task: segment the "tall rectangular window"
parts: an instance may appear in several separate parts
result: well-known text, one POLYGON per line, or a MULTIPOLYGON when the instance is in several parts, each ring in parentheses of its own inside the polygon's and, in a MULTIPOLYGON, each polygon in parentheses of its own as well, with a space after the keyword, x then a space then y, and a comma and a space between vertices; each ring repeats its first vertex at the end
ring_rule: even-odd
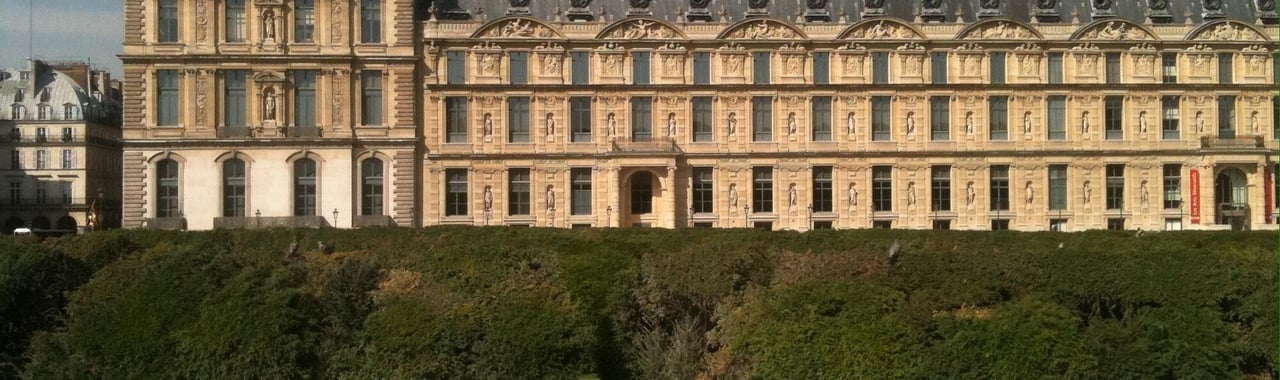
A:
POLYGON ((830 70, 830 55, 826 52, 815 52, 813 55, 813 84, 824 85, 829 84, 830 70))
POLYGON ((382 43, 381 6, 381 0, 361 0, 360 12, 361 28, 361 43, 382 43))
POLYGON ((570 113, 571 142, 592 142, 592 127, 591 96, 576 96, 569 99, 570 113))
POLYGON ((468 215, 468 177, 466 169, 446 169, 445 175, 446 177, 445 216, 463 216, 468 215))
POLYGON ((632 97, 630 101, 631 103, 631 135, 633 141, 650 141, 653 139, 652 130, 652 97, 632 97))
POLYGON ((466 51, 446 51, 447 84, 464 84, 466 79, 466 51))
POLYGON ((73 186, 72 182, 66 181, 68 182, 61 182, 61 189, 63 204, 73 204, 73 197, 74 193, 73 186))
POLYGON ((1218 53, 1218 74, 1220 84, 1229 84, 1233 83, 1233 53, 1218 53))
POLYGON ((877 52, 872 53, 873 77, 873 84, 889 84, 889 56, 887 52, 877 52))
POLYGON ((872 141, 891 141, 891 97, 887 96, 874 96, 871 98, 872 116, 872 141))
POLYGON ((1124 135, 1123 126, 1123 96, 1107 96, 1104 101, 1105 111, 1105 138, 1108 140, 1114 140, 1123 139, 1124 135))
POLYGON ((179 83, 177 70, 156 70, 157 84, 157 100, 156 105, 157 113, 156 122, 158 126, 177 126, 179 122, 179 83))
POLYGON ((1008 165, 992 165, 990 168, 990 211, 1006 211, 1010 210, 1010 173, 1008 165))
POLYGON ((713 141, 714 137, 713 112, 712 104, 713 100, 711 96, 697 96, 692 98, 693 121, 693 142, 706 142, 713 141))
POLYGON ((753 84, 769 84, 771 77, 771 69, 770 65, 771 54, 768 52, 755 52, 753 55, 753 84))
POLYGON ((74 168, 74 151, 70 149, 63 149, 61 152, 61 169, 70 169, 74 168))
POLYGON ((1161 122, 1162 130, 1162 138, 1166 140, 1176 140, 1180 138, 1180 120, 1179 96, 1173 95, 1162 96, 1161 102, 1162 110, 1162 118, 1161 122))
POLYGON ((950 125, 949 96, 934 96, 930 98, 930 114, 931 140, 936 141, 948 141, 950 137, 950 125))
POLYGON ((508 76, 511 84, 518 84, 522 85, 528 83, 528 52, 511 52, 509 55, 509 63, 508 67, 509 71, 508 76))
POLYGON ((228 70, 224 72, 224 124, 230 128, 244 128, 247 124, 247 114, 246 110, 248 101, 246 95, 246 85, 247 70, 228 70))
POLYGON ((314 0, 295 0, 294 7, 294 42, 303 43, 314 42, 315 20, 315 9, 314 0))
POLYGON ((1226 139, 1234 139, 1236 136, 1235 122, 1236 116, 1235 96, 1224 95, 1218 97, 1218 137, 1226 139))
POLYGON ((930 54, 931 76, 933 84, 946 84, 948 79, 948 70, 947 66, 948 58, 948 53, 944 51, 935 51, 930 54))
POLYGON ((1061 95, 1056 95, 1047 97, 1047 119, 1048 123, 1047 127, 1049 140, 1067 140, 1067 134, 1066 97, 1061 95))
POLYGON ((316 107, 316 70, 294 70, 292 74, 294 85, 294 124, 299 127, 315 127, 317 110, 316 107))
POLYGON ((165 43, 178 42, 179 38, 179 17, 178 0, 159 0, 157 17, 158 19, 157 29, 158 33, 158 42, 165 43))
POLYGON ((951 188, 951 170, 950 166, 942 165, 931 167, 931 211, 950 211, 952 195, 951 188))
POLYGON ((1048 79, 1050 84, 1060 84, 1064 83, 1063 54, 1064 53, 1056 52, 1054 53, 1050 53, 1048 57, 1048 79))
POLYGON ((1105 79, 1107 84, 1120 84, 1121 80, 1120 53, 1106 53, 1105 58, 1105 79))
POLYGON ((1048 169, 1049 179, 1049 210, 1066 210, 1067 206, 1067 165, 1050 165, 1048 169))
POLYGON ((710 213, 714 212, 714 200, 715 202, 713 175, 713 168, 707 167, 694 167, 692 171, 693 200, 692 205, 694 213, 710 213))
POLYGON ((710 66, 710 53, 704 52, 695 52, 693 55, 693 67, 694 73, 693 80, 693 84, 698 85, 710 84, 711 73, 710 66))
POLYGON ((772 167, 755 167, 753 170, 753 200, 752 210, 757 213, 768 213, 773 212, 773 178, 772 167))
POLYGON ((893 210, 892 205, 893 201, 892 184, 892 167, 888 166, 874 166, 872 169, 873 180, 872 187, 872 201, 873 211, 878 212, 888 212, 893 210))
POLYGON ((36 162, 36 169, 48 169, 48 158, 47 151, 43 150, 35 150, 36 162))
POLYGON ((529 168, 513 168, 509 170, 508 192, 509 196, 508 203, 508 215, 529 215, 531 211, 531 181, 529 168))
POLYGON ((383 95, 382 91, 383 85, 382 71, 376 70, 364 70, 361 74, 361 85, 362 97, 361 101, 362 121, 362 125, 383 125, 383 95))
POLYGON ((1122 164, 1107 164, 1106 168, 1106 208, 1109 210, 1119 210, 1124 209, 1124 184, 1125 180, 1124 175, 1125 166, 1122 164))
POLYGON ((245 181, 246 174, 244 161, 237 159, 230 159, 222 163, 223 217, 242 217, 246 216, 245 210, 246 206, 245 181))
POLYGON ((509 97, 507 100, 507 121, 508 143, 526 143, 530 142, 530 97, 509 97))
POLYGON ((590 84, 590 73, 589 52, 571 52, 571 84, 590 84))
POLYGON ((812 211, 817 212, 830 212, 834 211, 834 200, 833 167, 829 166, 813 166, 812 191, 812 211))
POLYGON ((832 98, 829 96, 816 96, 811 99, 812 104, 811 111, 811 128, 813 141, 832 141, 833 137, 832 128, 832 98))
POLYGON ((453 96, 445 98, 446 143, 464 143, 468 142, 468 99, 464 96, 453 96))
POLYGON ((592 175, 591 168, 573 168, 570 170, 571 184, 570 211, 571 215, 592 215, 592 175))
POLYGON ((990 140, 995 141, 1005 141, 1009 139, 1008 120, 1008 96, 991 96, 989 99, 989 130, 990 140))
POLYGON ((1006 80, 1005 75, 1006 71, 1005 66, 1006 56, 1004 52, 992 52, 990 55, 990 84, 1004 84, 1006 80))
POLYGON ((361 215, 384 215, 383 209, 384 203, 384 191, 383 160, 376 158, 368 158, 361 161, 361 179, 360 183, 361 187, 361 215))
POLYGON ((314 160, 307 158, 303 158, 294 162, 294 216, 314 216, 318 215, 317 166, 314 160))
POLYGON ((1178 70, 1177 57, 1177 53, 1164 53, 1161 55, 1162 65, 1162 82, 1166 84, 1172 84, 1177 83, 1178 70))
POLYGON ((225 0, 224 16, 225 26, 225 42, 244 42, 246 37, 245 12, 245 0, 225 0))
POLYGON ((752 107, 753 117, 752 121, 753 131, 753 141, 758 142, 765 142, 772 141, 772 120, 773 116, 772 109, 772 97, 766 96, 757 96, 752 98, 752 107))
POLYGON ((646 85, 650 84, 650 52, 644 51, 636 51, 632 53, 632 70, 633 84, 640 85, 646 85))
POLYGON ((1163 167, 1163 207, 1166 209, 1181 209, 1181 197, 1180 193, 1181 181, 1181 164, 1165 164, 1163 167))
MULTIPOLYGON (((1280 139, 1280 96, 1273 96, 1273 112, 1272 116, 1273 130, 1273 138, 1280 139)), ((1276 177, 1280 178, 1280 174, 1276 177)))
POLYGON ((10 182, 9 193, 9 199, 11 205, 16 205, 21 203, 21 182, 14 181, 10 182))

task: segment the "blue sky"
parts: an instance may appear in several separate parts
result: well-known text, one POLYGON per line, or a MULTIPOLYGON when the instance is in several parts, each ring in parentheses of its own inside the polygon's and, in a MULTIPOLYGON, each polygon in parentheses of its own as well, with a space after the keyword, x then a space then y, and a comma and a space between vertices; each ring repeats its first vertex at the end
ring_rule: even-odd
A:
POLYGON ((123 27, 122 23, 123 1, 114 0, 0 0, 0 67, 20 67, 25 65, 25 60, 28 55, 28 36, 33 37, 34 55, 48 59, 89 59, 94 65, 110 70, 116 79, 121 76, 121 64, 116 55, 121 52, 123 27), (28 12, 32 1, 34 6, 34 34, 28 33, 28 12))

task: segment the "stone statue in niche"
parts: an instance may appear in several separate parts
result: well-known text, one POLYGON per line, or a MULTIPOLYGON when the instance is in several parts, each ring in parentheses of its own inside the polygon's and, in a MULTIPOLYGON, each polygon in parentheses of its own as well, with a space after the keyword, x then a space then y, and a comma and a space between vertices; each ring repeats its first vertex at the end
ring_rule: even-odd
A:
POLYGON ((1259 111, 1252 111, 1250 118, 1250 127, 1251 133, 1257 133, 1259 128, 1259 121, 1258 117, 1259 111))
POLYGON ((1082 133, 1086 134, 1090 132, 1089 111, 1083 111, 1081 118, 1081 127, 1082 133))
POLYGON ((1147 183, 1149 182, 1146 180, 1142 180, 1140 186, 1140 203, 1144 206, 1148 205, 1149 199, 1149 193, 1147 183))
POLYGON ((674 137, 676 132, 676 117, 675 113, 669 113, 667 120, 667 137, 674 137))
POLYGON ((916 198, 915 181, 908 183, 907 196, 908 206, 913 206, 916 202, 916 198))
POLYGON ((1032 128, 1031 117, 1031 113, 1032 112, 1028 111, 1024 113, 1023 124, 1024 134, 1030 134, 1032 128))
POLYGON ((966 194, 966 205, 970 211, 973 207, 973 204, 976 197, 976 191, 974 187, 974 183, 971 181, 967 183, 966 194))
POLYGON ((906 126, 907 135, 914 134, 915 126, 914 111, 909 111, 907 115, 906 126))
POLYGON ((797 205, 798 197, 795 183, 791 183, 789 187, 788 193, 789 205, 790 210, 794 211, 797 205))
POLYGON ((1147 118, 1147 113, 1144 109, 1144 111, 1140 111, 1139 116, 1139 129, 1140 133, 1147 133, 1148 129, 1147 118))
POLYGON ((972 135, 974 132, 974 128, 973 113, 974 112, 970 111, 966 113, 964 124, 965 122, 965 130, 967 135, 972 135))
POLYGON ((1203 133, 1204 126, 1203 111, 1197 111, 1194 118, 1195 119, 1196 133, 1203 133))
POLYGON ((738 203, 738 196, 736 188, 736 184, 731 184, 729 188, 728 193, 729 205, 731 210, 736 210, 738 203))
POLYGON ((676 55, 664 55, 663 60, 666 74, 671 76, 678 75, 681 71, 680 61, 676 55))
POLYGON ((546 209, 549 211, 554 211, 556 202, 555 201, 555 197, 556 197, 554 189, 554 185, 548 185, 546 189, 546 195, 545 199, 546 205, 546 209))
POLYGON ((276 36, 276 32, 275 19, 274 15, 272 11, 269 10, 264 12, 263 19, 264 40, 274 40, 276 36))
POLYGON ((851 182, 848 189, 848 201, 850 205, 850 210, 854 210, 858 203, 858 192, 856 182, 851 182))
POLYGON ((547 113, 545 119, 545 131, 547 136, 553 136, 555 133, 555 124, 554 117, 553 113, 547 113))
POLYGON ((491 113, 485 113, 483 117, 483 136, 491 136, 493 133, 493 124, 492 117, 491 113))
POLYGON ((491 186, 485 186, 483 196, 483 203, 484 211, 488 211, 492 209, 493 201, 493 197, 492 190, 491 186))
POLYGON ((615 113, 610 112, 607 117, 607 133, 611 136, 616 135, 616 120, 615 113))
POLYGON ((847 115, 847 122, 846 120, 847 128, 847 133, 851 135, 855 134, 856 129, 855 118, 855 113, 850 111, 847 115))
POLYGON ((1025 187, 1025 201, 1027 205, 1031 205, 1034 200, 1034 194, 1031 181, 1027 181, 1025 187))
POLYGON ((788 115, 788 135, 792 135, 796 134, 798 129, 797 125, 796 116, 794 112, 793 112, 788 115))
POLYGON ((1085 204, 1089 204, 1091 199, 1091 194, 1092 190, 1090 181, 1085 181, 1083 185, 1083 200, 1085 204))
POLYGON ((730 112, 728 116, 727 122, 728 126, 728 135, 732 136, 735 135, 736 131, 737 122, 736 117, 736 112, 730 112))
POLYGON ((276 101, 276 96, 272 88, 268 88, 263 91, 264 99, 264 106, 263 121, 272 121, 276 120, 275 116, 277 102, 276 101))

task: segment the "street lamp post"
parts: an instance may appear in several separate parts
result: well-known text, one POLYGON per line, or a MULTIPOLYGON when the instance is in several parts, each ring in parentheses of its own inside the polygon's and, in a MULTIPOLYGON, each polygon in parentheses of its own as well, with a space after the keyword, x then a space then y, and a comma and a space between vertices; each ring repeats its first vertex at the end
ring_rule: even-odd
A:
POLYGON ((339 213, 338 209, 334 208, 332 212, 333 216, 333 227, 336 228, 338 227, 338 221, 339 213))
POLYGON ((749 228, 750 226, 749 216, 750 214, 750 206, 748 205, 744 205, 744 228, 749 228))
POLYGON ((606 227, 613 227, 612 218, 612 207, 610 204, 606 209, 606 227))
POLYGON ((255 214, 254 212, 255 218, 255 229, 261 228, 260 227, 260 220, 261 214, 260 209, 255 209, 255 214))

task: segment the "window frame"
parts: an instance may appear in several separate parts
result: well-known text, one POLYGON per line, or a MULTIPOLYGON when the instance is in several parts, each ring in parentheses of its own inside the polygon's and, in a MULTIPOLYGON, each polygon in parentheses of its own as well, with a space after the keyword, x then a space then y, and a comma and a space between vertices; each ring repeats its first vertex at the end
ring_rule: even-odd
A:
POLYGON ((834 167, 830 166, 814 166, 812 169, 812 196, 811 203, 813 212, 834 212, 835 208, 834 187, 834 167))
POLYGON ((893 189, 892 166, 872 166, 872 212, 893 212, 893 189))
POLYGON ((293 43, 315 43, 315 9, 314 0, 295 0, 293 6, 294 8, 293 43))
POLYGON ((752 142, 773 142, 773 96, 752 96, 752 142))
POLYGON ((769 166, 752 167, 752 213, 770 213, 774 212, 774 182, 773 167, 769 166))
POLYGON ((1163 140, 1180 140, 1180 119, 1181 115, 1180 104, 1180 96, 1176 95, 1166 95, 1161 97, 1161 131, 1163 140))
POLYGON ((570 215, 592 215, 592 168, 570 168, 570 215))
POLYGON ((444 170, 445 178, 445 182, 444 213, 445 217, 461 216, 465 216, 469 215, 468 210, 469 206, 468 197, 469 193, 468 170, 461 168, 449 168, 444 170))
POLYGON ((871 141, 893 141, 892 135, 892 98, 889 96, 872 96, 870 100, 871 104, 871 141))
POLYGON ((445 113, 445 144, 462 144, 469 143, 469 99, 465 96, 448 96, 443 99, 445 105, 444 109, 445 113))
POLYGON ((950 96, 930 96, 930 141, 950 141, 950 96))
POLYGON ((812 66, 813 84, 818 85, 825 85, 830 84, 830 52, 814 52, 812 59, 812 66))
POLYGON ((1124 123, 1124 100, 1122 96, 1114 95, 1109 95, 1104 98, 1104 128, 1105 140, 1122 140, 1125 138, 1124 123))
POLYGON ((383 43, 382 12, 382 0, 361 0, 359 7, 360 15, 360 43, 365 44, 379 44, 383 43))
POLYGON ((989 210, 1002 212, 1011 210, 1011 173, 1009 165, 993 165, 989 167, 989 176, 990 189, 989 210))
POLYGON ((1164 164, 1162 168, 1162 204, 1164 209, 1169 210, 1182 209, 1181 184, 1181 177, 1182 164, 1164 164))
POLYGON ((319 176, 319 164, 311 158, 302 158, 292 162, 292 184, 293 216, 319 216, 319 194, 318 190, 319 176))
POLYGON ((952 211, 952 188, 951 167, 947 165, 936 165, 931 168, 930 186, 931 202, 931 211, 940 212, 945 212, 952 211))
POLYGON ((714 168, 710 167, 693 167, 691 171, 691 184, 692 198, 691 206, 693 214, 706 214, 713 213, 715 209, 714 176, 714 168))
POLYGON ((384 105, 384 92, 385 84, 383 80, 383 70, 362 70, 361 75, 361 124, 367 126, 380 126, 385 124, 384 105))
POLYGON ((811 130, 811 140, 817 142, 828 142, 833 141, 834 137, 833 124, 833 98, 830 96, 813 96, 811 99, 811 113, 810 118, 811 130))
POLYGON ((989 129, 988 136, 990 141, 1010 141, 1009 120, 1009 96, 1000 95, 988 97, 988 119, 989 129))
POLYGON ((710 96, 694 96, 691 99, 693 133, 692 138, 692 142, 712 142, 715 140, 714 135, 714 99, 710 96))
POLYGON ((380 158, 374 157, 369 157, 360 161, 360 202, 360 215, 370 216, 371 215, 385 215, 385 163, 380 158))
POLYGON ((588 96, 570 96, 569 101, 570 113, 570 143, 589 143, 593 141, 592 120, 592 97, 588 96))
POLYGON ((1105 206, 1107 211, 1119 211, 1125 209, 1125 164, 1108 164, 1105 168, 1105 206))
POLYGON ((247 166, 244 160, 237 158, 231 158, 222 162, 221 168, 222 212, 222 217, 246 217, 247 201, 246 193, 247 185, 247 166))
POLYGON ((1058 211, 1065 210, 1069 207, 1069 203, 1067 191, 1067 185, 1069 177, 1068 169, 1067 165, 1059 164, 1055 164, 1048 167, 1048 210, 1053 211, 1058 211))
POLYGON ((527 168, 508 168, 507 184, 508 200, 508 205, 507 215, 513 217, 525 217, 532 216, 532 192, 533 186, 531 169, 527 168))
POLYGON ((526 96, 512 96, 507 98, 507 128, 506 139, 508 144, 526 144, 532 142, 531 115, 531 98, 526 96))
POLYGON ((1064 141, 1068 140, 1067 115, 1067 107, 1066 96, 1062 95, 1053 95, 1046 98, 1047 139, 1051 141, 1064 141))

